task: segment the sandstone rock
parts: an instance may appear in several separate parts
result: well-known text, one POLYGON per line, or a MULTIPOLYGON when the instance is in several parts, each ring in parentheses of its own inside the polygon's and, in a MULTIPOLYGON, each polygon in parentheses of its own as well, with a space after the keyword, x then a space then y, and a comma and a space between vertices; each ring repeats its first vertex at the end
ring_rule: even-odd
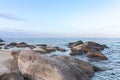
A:
POLYGON ((92 49, 87 52, 87 57, 92 58, 100 59, 103 60, 107 60, 108 58, 103 54, 101 54, 103 53, 94 49, 92 49))
POLYGON ((79 45, 84 44, 81 40, 79 41, 73 42, 68 44, 68 47, 72 48, 73 47, 79 45))
POLYGON ((90 64, 90 63, 77 59, 67 56, 52 56, 58 60, 62 60, 63 62, 66 61, 64 62, 68 61, 67 62, 72 64, 73 65, 77 66, 79 68, 84 72, 90 77, 93 76, 94 72, 94 68, 93 65, 90 64))
POLYGON ((32 80, 89 80, 89 79, 88 75, 79 68, 77 66, 73 65, 67 61, 58 60, 54 58, 42 55, 38 53, 35 53, 31 51, 22 51, 20 54, 20 55, 18 59, 18 63, 20 72, 21 72, 24 77, 28 77, 32 80))

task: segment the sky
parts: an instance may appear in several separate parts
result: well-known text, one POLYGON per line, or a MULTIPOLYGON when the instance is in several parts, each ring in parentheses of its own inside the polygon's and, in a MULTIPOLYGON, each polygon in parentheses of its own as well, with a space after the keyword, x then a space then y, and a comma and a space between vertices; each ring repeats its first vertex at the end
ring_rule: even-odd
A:
POLYGON ((26 37, 55 38, 115 38, 120 38, 120 0, 0 0, 0 37, 26 37))

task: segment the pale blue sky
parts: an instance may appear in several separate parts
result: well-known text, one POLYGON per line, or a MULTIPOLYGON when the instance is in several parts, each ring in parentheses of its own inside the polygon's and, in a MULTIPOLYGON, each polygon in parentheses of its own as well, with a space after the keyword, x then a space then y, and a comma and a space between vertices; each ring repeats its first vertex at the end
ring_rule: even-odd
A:
POLYGON ((3 37, 79 37, 77 38, 82 37, 88 38, 93 37, 120 37, 120 0, 0 0, 0 36, 3 37))

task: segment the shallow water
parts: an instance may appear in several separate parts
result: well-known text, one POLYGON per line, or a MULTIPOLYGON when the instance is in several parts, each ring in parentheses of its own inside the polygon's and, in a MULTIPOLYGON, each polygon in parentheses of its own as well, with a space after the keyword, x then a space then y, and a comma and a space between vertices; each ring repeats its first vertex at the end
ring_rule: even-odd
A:
MULTIPOLYGON (((108 45, 109 49, 105 49, 103 52, 108 58, 109 59, 105 61, 101 60, 103 61, 98 61, 94 62, 96 61, 89 62, 103 69, 104 70, 106 71, 96 72, 95 74, 92 78, 92 80, 120 80, 120 38, 66 38, 68 39, 64 38, 42 38, 44 39, 40 38, 5 38, 4 41, 5 39, 7 43, 14 42, 22 42, 22 41, 26 42, 30 44, 48 44, 50 46, 57 46, 62 47, 67 49, 68 51, 64 53, 60 52, 51 53, 52 56, 52 54, 63 55, 68 55, 70 53, 70 49, 67 47, 67 43, 74 41, 81 40, 85 42, 86 41, 93 41, 97 42, 101 44, 105 44, 108 45)), ((73 57, 81 59, 87 61, 88 61, 88 58, 84 55, 80 56, 82 55, 78 56, 75 56, 73 57)))

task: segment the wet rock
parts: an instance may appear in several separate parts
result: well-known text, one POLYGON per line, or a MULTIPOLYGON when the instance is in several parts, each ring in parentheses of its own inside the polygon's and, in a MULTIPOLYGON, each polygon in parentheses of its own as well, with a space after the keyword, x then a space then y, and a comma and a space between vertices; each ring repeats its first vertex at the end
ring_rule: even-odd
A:
POLYGON ((4 42, 4 40, 0 39, 0 42, 4 42))
MULTIPOLYGON (((6 67, 5 66, 0 64, 0 76, 10 72, 10 70, 6 67)), ((0 78, 0 80, 1 80, 1 79, 0 78)))
POLYGON ((17 44, 16 47, 19 47, 17 48, 22 47, 27 47, 28 45, 28 44, 24 42, 21 42, 17 44))
POLYGON ((103 53, 94 49, 92 49, 87 52, 87 57, 92 58, 94 58, 102 60, 107 60, 108 58, 103 54, 101 54, 103 53))
POLYGON ((54 58, 58 60, 62 60, 63 62, 66 61, 64 62, 68 61, 67 62, 72 64, 73 65, 77 66, 79 68, 84 72, 90 77, 93 76, 94 72, 93 64, 92 66, 90 63, 77 59, 67 56, 53 56, 54 58))
POLYGON ((20 76, 20 73, 10 72, 12 73, 7 73, 1 76, 0 75, 0 80, 24 80, 24 79, 21 74, 20 76))
POLYGON ((68 47, 72 48, 73 47, 79 45, 84 44, 81 40, 79 41, 73 42, 68 44, 68 47))
POLYGON ((24 77, 29 78, 32 80, 89 80, 89 79, 88 75, 79 68, 76 66, 72 64, 67 61, 62 60, 58 60, 55 58, 50 57, 42 55, 38 53, 35 53, 31 51, 22 51, 20 54, 19 58, 18 59, 18 63, 20 72, 21 72, 24 77))

